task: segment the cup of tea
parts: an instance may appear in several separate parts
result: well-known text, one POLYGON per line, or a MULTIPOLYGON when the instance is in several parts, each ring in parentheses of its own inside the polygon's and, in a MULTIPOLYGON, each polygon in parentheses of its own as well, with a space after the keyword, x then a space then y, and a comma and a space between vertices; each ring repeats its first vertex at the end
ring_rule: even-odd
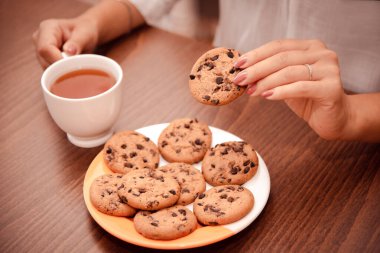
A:
POLYGON ((113 127, 117 119, 121 109, 124 85, 122 81, 123 73, 120 65, 113 60, 104 56, 92 54, 83 54, 74 56, 66 57, 50 65, 44 72, 41 79, 41 85, 45 101, 49 112, 55 122, 63 131, 67 133, 68 140, 76 146, 88 148, 98 146, 103 144, 113 135, 113 127))

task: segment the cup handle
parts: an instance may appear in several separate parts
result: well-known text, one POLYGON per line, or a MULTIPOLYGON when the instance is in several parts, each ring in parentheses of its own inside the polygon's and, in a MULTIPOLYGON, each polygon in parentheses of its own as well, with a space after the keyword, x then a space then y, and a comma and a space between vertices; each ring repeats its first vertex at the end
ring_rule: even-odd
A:
POLYGON ((61 52, 61 54, 63 58, 67 58, 70 57, 67 53, 63 52, 61 52))

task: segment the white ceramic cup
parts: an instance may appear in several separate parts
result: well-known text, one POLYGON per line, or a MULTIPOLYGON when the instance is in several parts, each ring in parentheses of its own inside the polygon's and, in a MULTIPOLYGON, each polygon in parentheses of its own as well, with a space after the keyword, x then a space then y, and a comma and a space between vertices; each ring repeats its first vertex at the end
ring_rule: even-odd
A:
POLYGON ((91 54, 83 54, 74 56, 66 57, 50 65, 44 72, 41 79, 41 84, 44 98, 51 116, 58 126, 66 133, 70 142, 77 146, 86 148, 95 147, 103 144, 113 135, 113 127, 118 117, 121 108, 123 91, 124 85, 122 81, 123 73, 120 65, 113 60, 103 56, 91 54), (95 69, 104 71, 110 74, 116 79, 116 83, 108 90, 98 95, 90 97, 77 99, 64 98, 51 93, 50 88, 53 83, 64 74, 81 69, 95 69))

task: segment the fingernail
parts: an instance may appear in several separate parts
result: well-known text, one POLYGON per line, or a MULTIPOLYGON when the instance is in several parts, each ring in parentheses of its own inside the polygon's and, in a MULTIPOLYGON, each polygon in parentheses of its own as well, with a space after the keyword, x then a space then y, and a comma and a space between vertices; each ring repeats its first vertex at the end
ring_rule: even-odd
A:
POLYGON ((66 47, 65 45, 64 51, 69 54, 71 55, 75 55, 77 52, 77 48, 75 46, 71 45, 67 45, 66 47))
POLYGON ((261 94, 262 97, 267 98, 273 95, 274 92, 271 90, 267 91, 266 91, 261 94))
POLYGON ((247 57, 245 56, 241 56, 237 61, 236 63, 235 61, 234 67, 237 68, 241 67, 243 65, 247 62, 247 57))
POLYGON ((255 92, 257 88, 257 84, 253 84, 253 85, 248 86, 246 93, 249 95, 251 95, 255 92))
POLYGON ((247 76, 247 72, 245 71, 240 72, 236 77, 235 77, 233 81, 235 84, 239 84, 245 80, 247 76))

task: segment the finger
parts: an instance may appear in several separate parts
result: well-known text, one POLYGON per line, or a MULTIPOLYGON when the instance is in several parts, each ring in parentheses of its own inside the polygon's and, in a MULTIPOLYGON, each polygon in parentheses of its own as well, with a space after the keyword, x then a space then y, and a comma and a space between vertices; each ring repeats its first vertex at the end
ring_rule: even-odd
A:
POLYGON ((62 44, 62 33, 59 28, 50 24, 42 25, 37 35, 35 41, 38 55, 44 59, 44 60, 50 64, 62 58, 60 48, 62 44))
POLYGON ((266 98, 270 100, 281 100, 295 98, 309 98, 316 99, 323 98, 324 92, 325 92, 320 81, 299 81, 287 85, 279 86, 270 90, 265 91, 261 95, 266 98))
POLYGON ((80 27, 76 27, 69 36, 68 40, 64 43, 63 47, 63 51, 71 55, 79 54, 83 52, 85 47, 89 44, 89 40, 88 31, 80 27))
POLYGON ((241 85, 245 85, 259 81, 259 80, 288 66, 309 64, 313 64, 317 61, 320 56, 319 51, 306 52, 304 51, 289 51, 285 52, 282 52, 270 57, 255 64, 247 68, 238 74, 233 81, 236 84, 241 85))
POLYGON ((48 62, 37 54, 37 59, 44 70, 45 69, 52 63, 50 63, 48 62))
POLYGON ((285 40, 278 40, 272 41, 262 46, 244 54, 239 58, 235 64, 235 68, 241 68, 243 69, 267 58, 277 54, 281 52, 287 51, 302 50, 307 50, 312 42, 308 40, 297 40, 287 39, 285 40))
MULTIPOLYGON (((292 83, 299 81, 310 81, 310 75, 309 68, 304 65, 296 65, 292 66, 288 66, 262 79, 257 82, 257 87, 253 95, 259 95, 263 92, 274 88, 280 86, 292 83)), ((318 63, 310 66, 312 70, 312 81, 317 81, 322 79, 322 71, 318 68, 318 63)))

